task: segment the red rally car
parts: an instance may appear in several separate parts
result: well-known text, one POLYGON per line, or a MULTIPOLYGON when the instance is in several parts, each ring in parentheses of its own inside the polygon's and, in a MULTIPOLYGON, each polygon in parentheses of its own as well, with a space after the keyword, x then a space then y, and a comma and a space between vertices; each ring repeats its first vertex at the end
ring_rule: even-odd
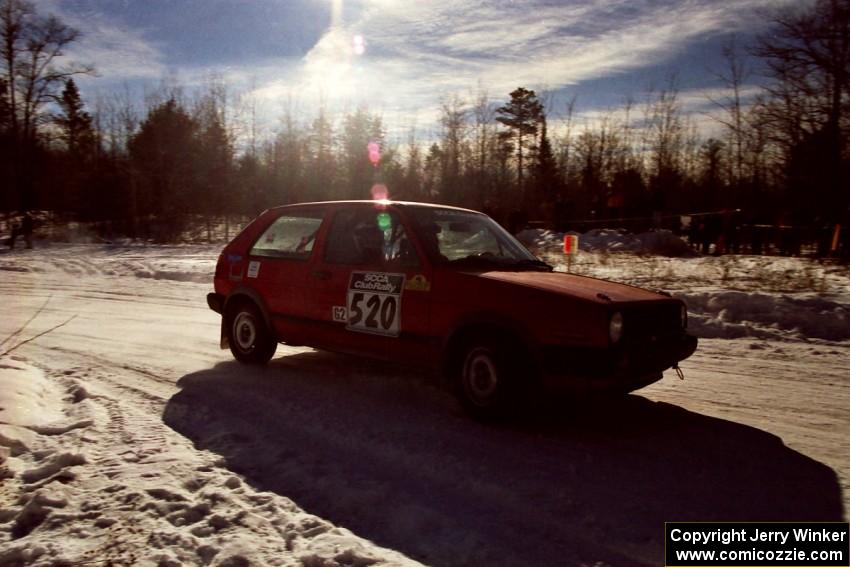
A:
POLYGON ((382 201, 339 201, 282 206, 265 211, 227 245, 217 261, 213 292, 207 296, 209 307, 222 315, 221 345, 243 363, 264 364, 274 355, 278 343, 301 345, 432 367, 446 373, 465 409, 478 418, 498 417, 510 411, 525 394, 541 387, 583 391, 629 392, 660 380, 663 372, 694 353, 698 341, 687 333, 687 309, 682 301, 648 290, 592 278, 554 272, 488 216, 471 210, 417 203, 382 201))

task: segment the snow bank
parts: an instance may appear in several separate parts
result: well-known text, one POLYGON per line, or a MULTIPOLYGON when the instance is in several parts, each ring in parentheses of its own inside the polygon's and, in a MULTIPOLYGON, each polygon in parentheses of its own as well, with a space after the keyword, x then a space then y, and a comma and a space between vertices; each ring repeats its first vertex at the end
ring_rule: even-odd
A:
POLYGON ((60 420, 63 416, 60 410, 62 400, 61 393, 48 381, 40 370, 22 361, 6 357, 0 359, 0 416, 0 424, 24 427, 43 426, 51 422, 60 420))
POLYGON ((676 294, 688 304, 691 332, 703 338, 736 338, 740 337, 818 339, 837 341, 850 340, 850 306, 815 297, 804 298, 733 291, 721 292, 676 294))
POLYGON ((595 229, 583 234, 572 232, 565 233, 543 229, 527 229, 517 234, 517 238, 527 246, 546 252, 556 251, 562 249, 565 234, 574 234, 579 236, 579 247, 582 252, 624 252, 647 255, 658 255, 672 257, 684 257, 696 255, 683 240, 668 230, 660 230, 634 234, 621 229, 595 229))
POLYGON ((76 277, 81 276, 131 277, 146 279, 201 283, 211 283, 221 245, 154 245, 74 244, 46 243, 32 250, 19 249, 0 251, 0 271, 54 274, 58 273, 76 277))

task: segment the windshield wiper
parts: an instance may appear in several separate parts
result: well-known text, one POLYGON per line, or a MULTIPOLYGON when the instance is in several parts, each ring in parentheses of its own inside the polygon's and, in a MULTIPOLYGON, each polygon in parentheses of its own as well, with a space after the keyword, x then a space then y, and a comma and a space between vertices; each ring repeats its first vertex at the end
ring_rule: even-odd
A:
POLYGON ((505 261, 503 258, 491 255, 480 255, 474 254, 454 259, 449 261, 450 264, 457 265, 471 264, 504 265, 505 261))
POLYGON ((537 268, 550 272, 554 270, 553 266, 541 260, 537 259, 523 259, 515 262, 514 265, 517 266, 537 268))

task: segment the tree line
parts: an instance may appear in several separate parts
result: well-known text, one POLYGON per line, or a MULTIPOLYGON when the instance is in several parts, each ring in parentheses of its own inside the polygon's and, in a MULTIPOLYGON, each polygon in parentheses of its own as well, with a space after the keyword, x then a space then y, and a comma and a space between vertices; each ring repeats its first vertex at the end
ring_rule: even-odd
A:
POLYGON ((335 116, 322 106, 309 117, 289 108, 271 138, 257 135, 256 108, 235 96, 221 79, 211 78, 205 87, 190 92, 173 85, 149 93, 141 109, 127 92, 84 102, 73 78, 92 69, 58 62, 80 34, 54 17, 39 14, 28 0, 0 0, 0 176, 4 180, 0 203, 3 212, 47 208, 102 225, 106 231, 165 240, 175 238, 190 219, 251 215, 273 205, 316 200, 369 198, 372 186, 387 187, 391 198, 452 204, 485 210, 513 229, 531 221, 558 228, 675 226, 679 214, 739 211, 739 222, 824 227, 848 222, 848 131, 850 124, 850 0, 822 0, 776 14, 770 30, 749 47, 729 43, 722 52, 726 67, 716 72, 724 94, 713 100, 720 134, 706 139, 684 109, 675 79, 639 99, 629 99, 593 121, 578 119, 575 99, 557 107, 550 95, 519 86, 499 103, 482 90, 469 96, 452 95, 441 99, 437 131, 423 137, 412 129, 404 142, 390 141, 383 117, 364 107, 335 116), (758 93, 751 93, 753 60, 763 67, 758 93))

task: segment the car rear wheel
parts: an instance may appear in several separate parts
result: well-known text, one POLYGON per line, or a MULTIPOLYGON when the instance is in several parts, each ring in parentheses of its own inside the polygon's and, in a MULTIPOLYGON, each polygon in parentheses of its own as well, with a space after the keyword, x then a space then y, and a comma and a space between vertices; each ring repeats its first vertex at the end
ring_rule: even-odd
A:
POLYGON ((480 420, 489 421, 503 419, 516 412, 524 399, 521 373, 521 358, 510 346, 501 341, 488 338, 479 338, 468 341, 463 351, 456 369, 456 388, 458 397, 465 410, 473 417, 480 420))
POLYGON ((229 347, 234 357, 241 362, 249 364, 265 364, 271 359, 276 350, 277 344, 268 329, 257 307, 250 303, 242 303, 237 305, 230 312, 228 318, 229 323, 227 327, 229 347))

